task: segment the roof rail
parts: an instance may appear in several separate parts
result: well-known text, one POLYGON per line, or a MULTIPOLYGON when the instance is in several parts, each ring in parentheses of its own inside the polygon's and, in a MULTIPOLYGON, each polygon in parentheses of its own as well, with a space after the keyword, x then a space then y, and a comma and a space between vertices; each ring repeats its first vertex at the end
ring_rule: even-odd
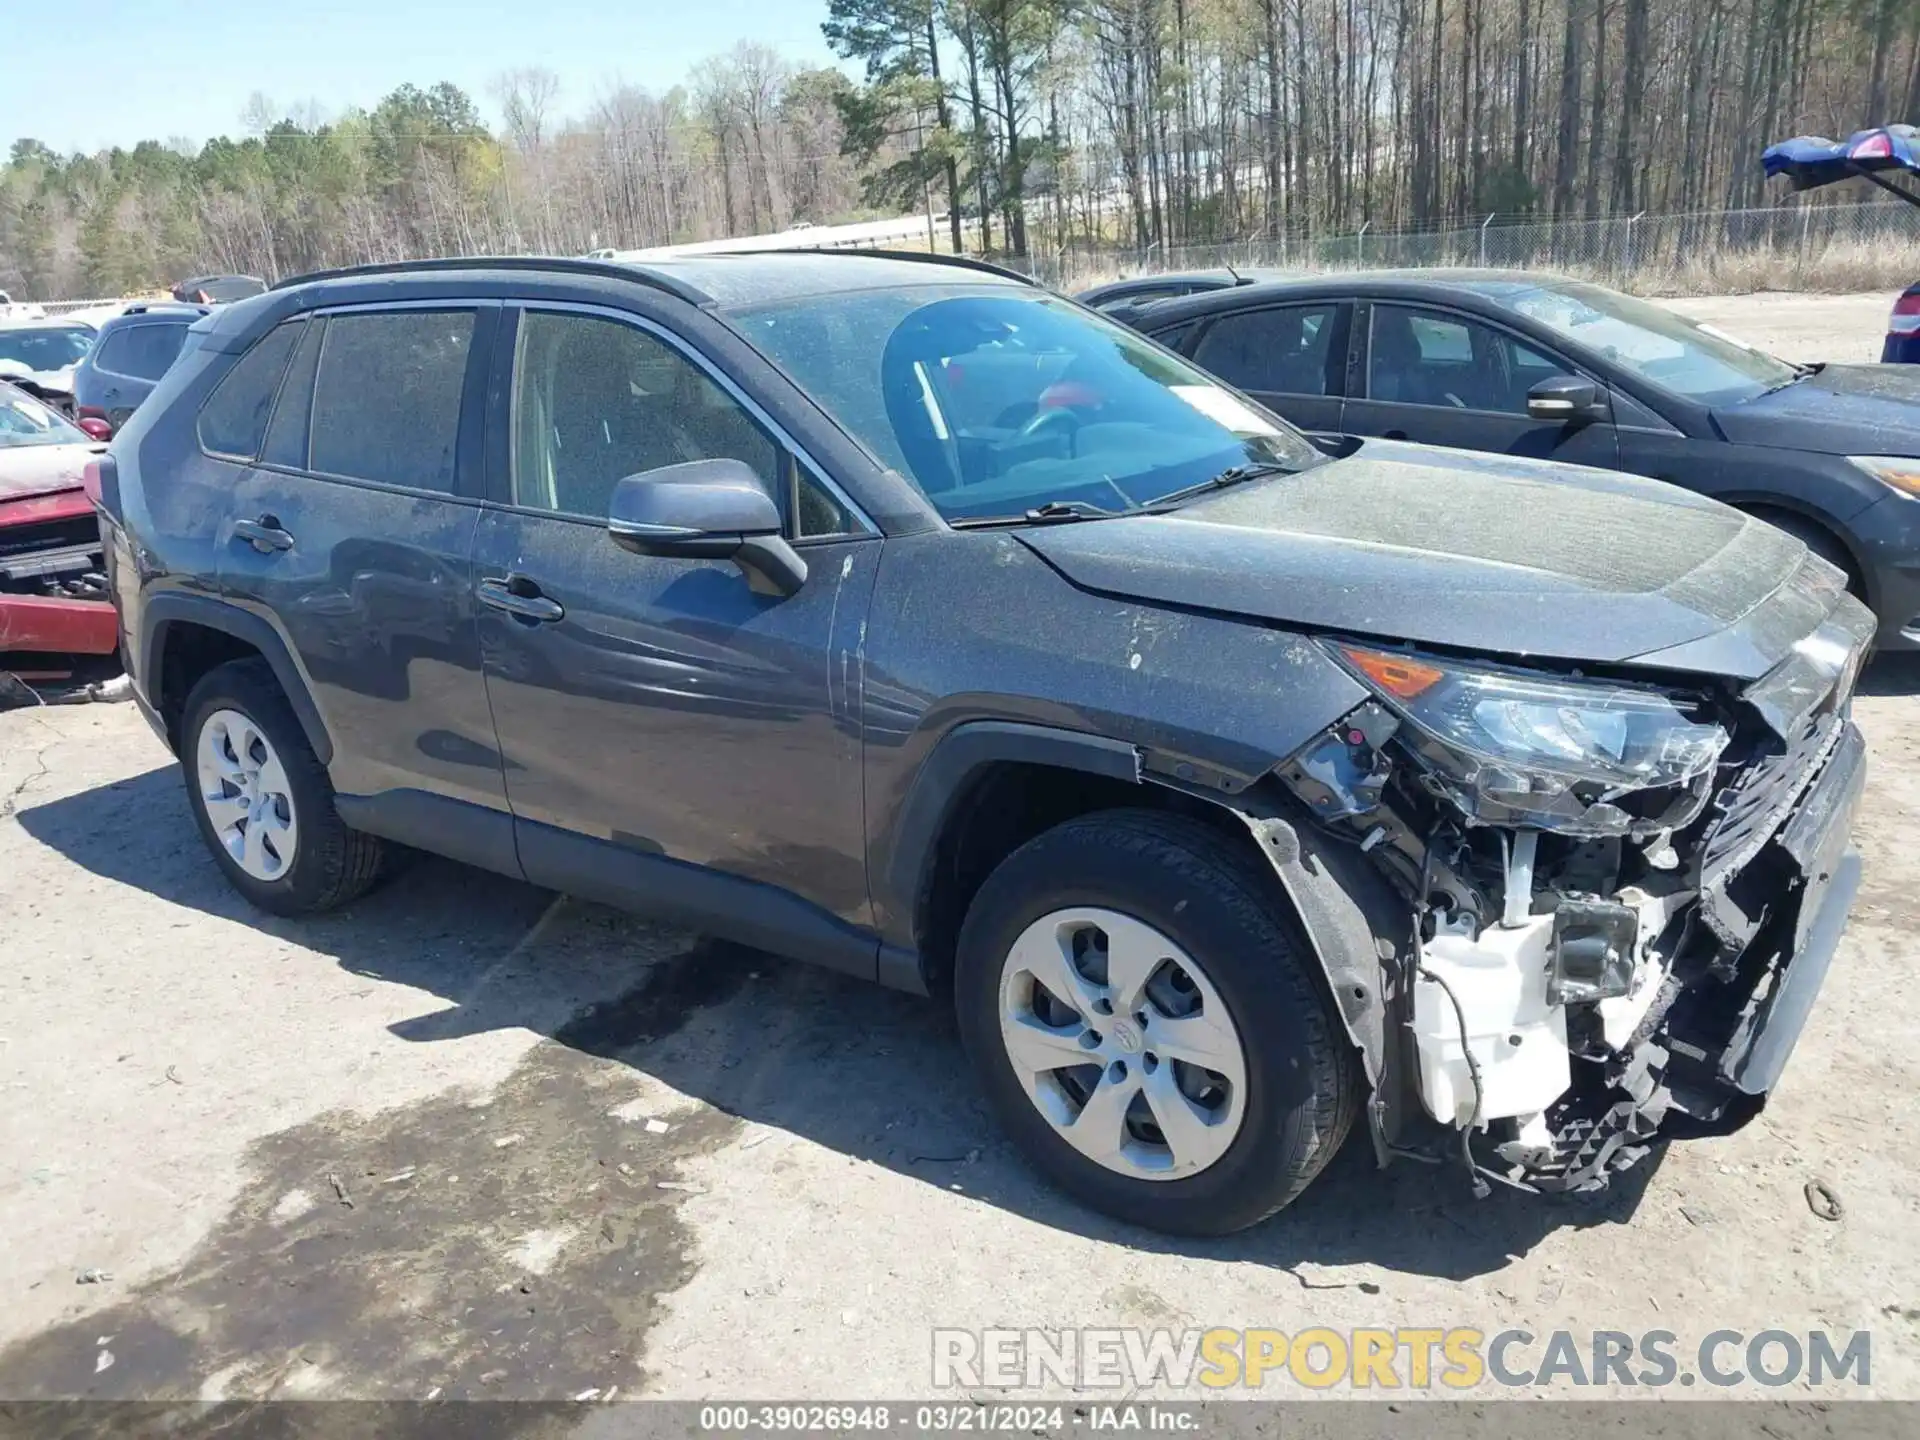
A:
POLYGON ((701 260, 775 256, 824 255, 898 260, 950 266, 990 273, 1037 288, 1042 283, 1027 273, 969 256, 920 251, 906 251, 848 246, 843 248, 777 248, 689 254, 683 258, 701 260))
POLYGON ((637 282, 665 292, 696 305, 710 304, 711 297, 686 283, 636 264, 566 257, 514 256, 476 256, 424 259, 336 268, 287 277, 269 288, 276 290, 327 280, 418 273, 435 273, 471 270, 559 271, 637 282))

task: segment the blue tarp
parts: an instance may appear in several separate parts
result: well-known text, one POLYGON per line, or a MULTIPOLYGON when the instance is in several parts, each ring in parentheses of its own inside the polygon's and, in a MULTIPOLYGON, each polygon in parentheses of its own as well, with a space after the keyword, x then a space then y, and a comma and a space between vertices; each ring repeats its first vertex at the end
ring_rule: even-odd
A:
MULTIPOLYGON (((1893 125, 1857 131, 1842 142, 1814 136, 1794 137, 1766 148, 1761 159, 1767 176, 1786 176, 1795 190, 1804 190, 1836 183, 1868 172, 1882 176, 1904 174, 1920 176, 1920 129, 1910 125, 1893 125)), ((1904 192, 1919 205, 1920 197, 1904 192)))

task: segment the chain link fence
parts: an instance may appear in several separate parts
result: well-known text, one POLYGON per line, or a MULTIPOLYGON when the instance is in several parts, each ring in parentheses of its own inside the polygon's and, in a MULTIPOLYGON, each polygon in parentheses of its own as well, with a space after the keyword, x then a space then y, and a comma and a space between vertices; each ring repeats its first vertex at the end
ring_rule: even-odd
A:
POLYGON ((1476 223, 1421 231, 1362 230, 1341 236, 1283 236, 1201 246, 1087 249, 1030 257, 1028 268, 1048 283, 1070 291, 1124 275, 1223 267, 1300 273, 1339 269, 1456 266, 1549 270, 1577 274, 1641 293, 1703 294, 1766 289, 1800 289, 1836 292, 1901 286, 1920 281, 1920 207, 1889 201, 1841 205, 1816 204, 1555 222, 1488 215, 1476 223))
MULTIPOLYGON (((1847 204, 1812 204, 1568 221, 1523 220, 1497 214, 1443 228, 1396 231, 1370 227, 1342 236, 1279 235, 1225 244, 1135 248, 1079 246, 1011 261, 1051 286, 1070 292, 1126 275, 1221 268, 1291 273, 1372 268, 1470 267, 1547 270, 1584 276, 1638 293, 1692 295, 1793 289, 1838 293, 1903 287, 1920 281, 1920 207, 1888 201, 1847 204)), ((126 299, 46 301, 30 308, 48 316, 125 305, 126 299)), ((825 248, 836 232, 822 229, 820 243, 809 239, 797 248, 825 248)), ((711 248, 759 248, 761 236, 711 248)))

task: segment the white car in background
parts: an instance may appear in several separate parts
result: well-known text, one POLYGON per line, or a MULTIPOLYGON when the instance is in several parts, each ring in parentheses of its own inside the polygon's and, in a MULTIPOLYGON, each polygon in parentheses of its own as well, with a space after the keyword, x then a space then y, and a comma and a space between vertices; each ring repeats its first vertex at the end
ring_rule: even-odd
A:
POLYGON ((7 292, 0 290, 0 323, 43 318, 45 313, 42 305, 22 302, 16 304, 7 292))
POLYGON ((0 378, 20 387, 72 418, 75 368, 92 347, 98 335, 95 326, 61 317, 34 319, 0 319, 0 378))

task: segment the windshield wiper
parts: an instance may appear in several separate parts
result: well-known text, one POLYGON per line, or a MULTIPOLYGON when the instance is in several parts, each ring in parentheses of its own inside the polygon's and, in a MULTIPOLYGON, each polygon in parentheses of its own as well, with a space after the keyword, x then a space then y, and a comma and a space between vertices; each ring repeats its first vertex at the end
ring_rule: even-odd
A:
POLYGON ((1120 512, 1104 509, 1086 502, 1051 499, 1020 514, 960 518, 948 522, 951 528, 962 529, 1028 523, 1042 524, 1111 518, 1120 512))
POLYGON ((1154 509, 1248 481, 1273 475, 1294 473, 1292 467, 1273 462, 1252 462, 1229 467, 1209 479, 1159 497, 1151 504, 1154 509))
POLYGON ((1045 522, 1067 520, 1108 518, 1117 513, 1082 501, 1049 500, 1038 506, 1027 510, 1024 514, 1025 519, 1032 522, 1045 522))
POLYGON ((1778 382, 1764 387, 1760 394, 1771 394, 1787 389, 1811 376, 1820 373, 1826 366, 1826 362, 1807 363, 1787 361, 1782 361, 1791 367, 1794 373, 1789 377, 1778 382))

